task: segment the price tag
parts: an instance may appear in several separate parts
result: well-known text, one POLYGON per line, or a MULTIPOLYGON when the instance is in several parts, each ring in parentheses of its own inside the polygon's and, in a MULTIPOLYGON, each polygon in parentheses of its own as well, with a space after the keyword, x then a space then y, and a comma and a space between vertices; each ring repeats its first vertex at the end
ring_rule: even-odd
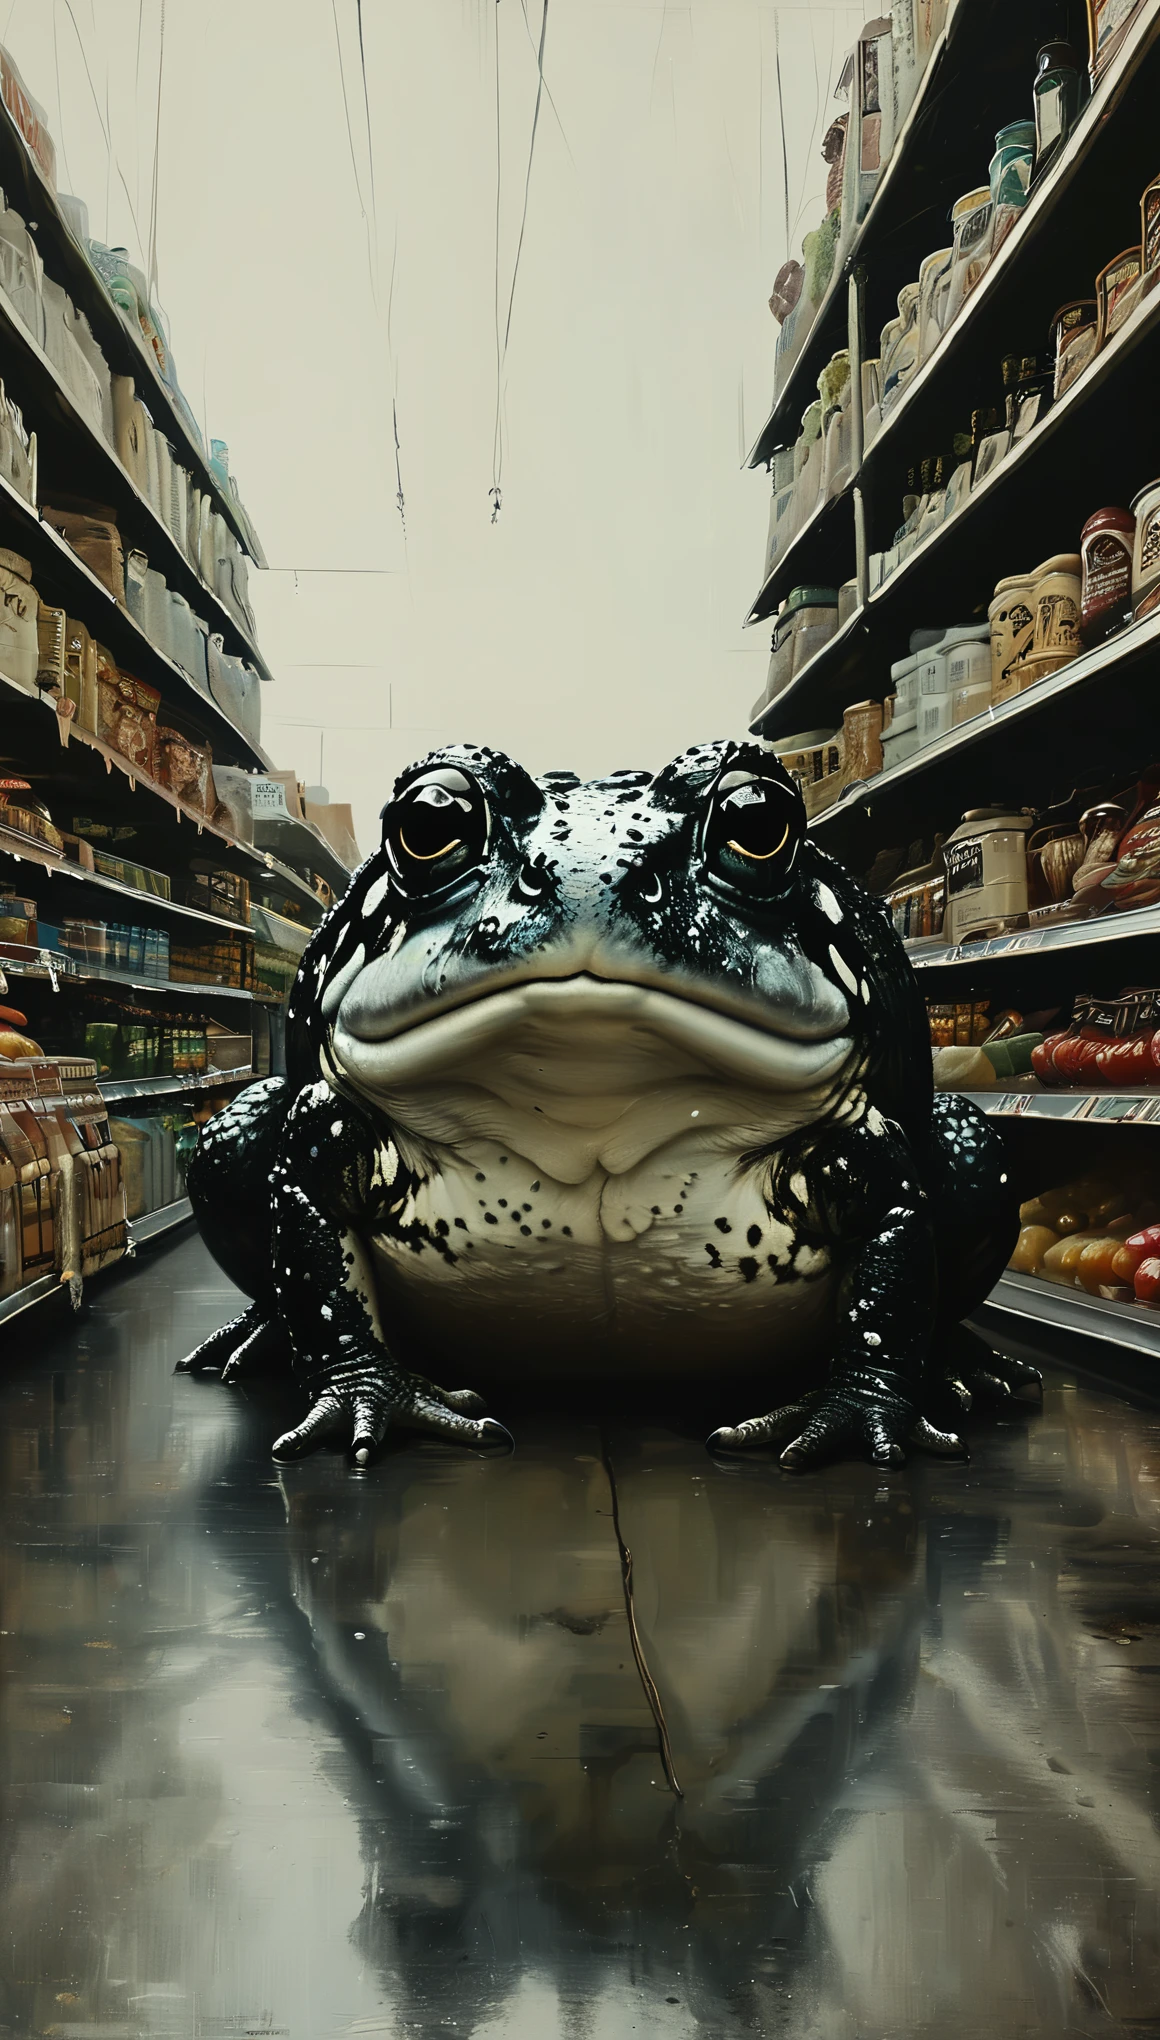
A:
POLYGON ((279 781, 255 776, 249 781, 252 812, 255 819, 265 819, 277 817, 289 818, 284 785, 279 781))
POLYGON ((1097 1097, 1092 1101, 1090 1115, 1092 1119, 1130 1122, 1139 1119, 1149 1113, 1155 1102, 1141 1098, 1113 1096, 1097 1097))

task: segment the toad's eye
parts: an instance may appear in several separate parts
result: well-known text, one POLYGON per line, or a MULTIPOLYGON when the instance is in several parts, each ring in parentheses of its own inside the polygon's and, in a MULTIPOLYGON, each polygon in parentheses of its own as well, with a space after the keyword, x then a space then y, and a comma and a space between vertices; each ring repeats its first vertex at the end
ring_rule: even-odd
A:
POLYGON ((487 805, 480 790, 466 774, 444 767, 415 780, 384 812, 383 840, 400 885, 409 896, 436 893, 479 864, 485 855, 489 831, 487 805))
POLYGON ((804 832, 804 810, 799 792, 788 776, 775 778, 734 771, 723 776, 716 787, 705 829, 704 852, 708 869, 729 882, 750 892, 777 892, 789 881, 804 832))

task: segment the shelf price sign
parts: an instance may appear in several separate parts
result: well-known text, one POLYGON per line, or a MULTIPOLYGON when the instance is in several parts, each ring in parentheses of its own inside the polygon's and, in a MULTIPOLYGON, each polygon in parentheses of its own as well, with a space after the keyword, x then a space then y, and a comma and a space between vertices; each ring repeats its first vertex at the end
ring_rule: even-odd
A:
POLYGON ((252 814, 255 820, 281 818, 290 819, 284 787, 280 781, 255 775, 249 782, 252 814))

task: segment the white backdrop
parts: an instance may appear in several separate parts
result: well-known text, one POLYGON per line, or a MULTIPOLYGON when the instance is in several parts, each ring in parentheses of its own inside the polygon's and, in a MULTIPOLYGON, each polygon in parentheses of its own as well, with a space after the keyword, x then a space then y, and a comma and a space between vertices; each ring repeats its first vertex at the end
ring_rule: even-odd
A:
POLYGON ((535 768, 657 765, 693 740, 740 730, 765 673, 769 635, 740 629, 760 577, 768 504, 765 479, 739 470, 770 403, 775 326, 766 302, 779 263, 817 219, 826 170, 818 152, 842 55, 862 23, 859 9, 720 0, 549 0, 541 110, 501 399, 502 513, 491 523, 496 387, 496 51, 500 85, 499 326, 505 325, 524 197, 543 0, 363 0, 369 139, 354 1, 72 0, 0 0, 2 34, 56 137, 60 185, 87 199, 94 235, 125 246, 147 268, 150 244, 183 386, 204 427, 224 439, 274 572, 253 578, 263 645, 279 681, 263 692, 265 741, 277 761, 352 803, 365 850, 395 771, 436 742, 459 737, 501 745, 535 768), (396 387, 407 533, 397 513, 391 402, 396 387))

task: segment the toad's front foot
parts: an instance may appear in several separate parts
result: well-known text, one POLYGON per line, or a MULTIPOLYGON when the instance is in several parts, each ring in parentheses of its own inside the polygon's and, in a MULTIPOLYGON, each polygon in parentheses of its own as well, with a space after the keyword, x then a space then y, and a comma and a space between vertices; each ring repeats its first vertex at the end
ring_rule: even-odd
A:
POLYGON ((936 1428, 919 1413, 910 1384, 901 1376, 886 1370, 851 1369, 799 1401, 733 1427, 720 1427, 707 1441, 710 1451, 735 1452, 781 1446, 780 1463, 789 1470, 806 1470, 837 1458, 861 1458, 879 1466, 903 1464, 908 1444, 946 1456, 965 1456, 965 1449, 957 1434, 936 1428))
POLYGON ((477 1449, 512 1448, 513 1440, 503 1424, 481 1414, 485 1406, 481 1397, 469 1390, 446 1391, 396 1365, 387 1354, 377 1353, 346 1359, 309 1373, 309 1385, 314 1401, 303 1422, 275 1440, 273 1457, 286 1462, 303 1456, 324 1443, 348 1443, 356 1464, 364 1467, 392 1424, 417 1429, 457 1444, 477 1449))

